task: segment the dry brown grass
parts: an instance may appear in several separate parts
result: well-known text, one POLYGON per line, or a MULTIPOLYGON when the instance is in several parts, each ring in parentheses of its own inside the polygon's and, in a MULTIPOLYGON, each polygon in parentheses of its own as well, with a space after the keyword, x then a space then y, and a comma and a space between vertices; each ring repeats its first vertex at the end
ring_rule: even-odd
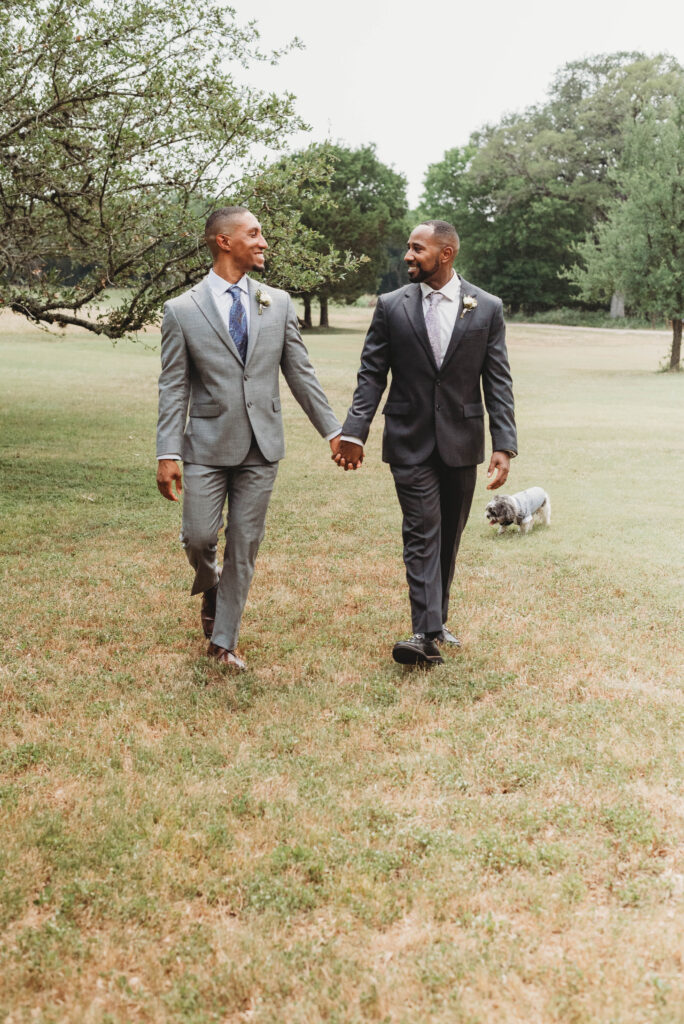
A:
MULTIPOLYGON (((285 402, 289 453, 280 470, 242 637, 251 672, 236 681, 205 661, 178 537, 179 509, 160 503, 152 482, 156 354, 125 343, 113 348, 74 332, 57 341, 3 317, 3 592, 0 902, 0 1019, 7 1021, 331 1023, 593 1023, 682 1022, 683 798, 681 784, 681 566, 683 515, 671 474, 682 432, 681 379, 653 372, 668 343, 660 334, 510 329, 523 453, 514 465, 513 487, 542 483, 553 496, 553 528, 496 539, 481 517, 487 495, 481 482, 463 546, 451 617, 465 641, 463 653, 430 674, 401 673, 388 659, 391 642, 409 626, 397 506, 389 473, 379 460, 379 423, 361 473, 339 474, 294 402, 285 402)), ((309 337, 314 361, 339 414, 348 403, 367 310, 335 313, 345 328, 309 337)))

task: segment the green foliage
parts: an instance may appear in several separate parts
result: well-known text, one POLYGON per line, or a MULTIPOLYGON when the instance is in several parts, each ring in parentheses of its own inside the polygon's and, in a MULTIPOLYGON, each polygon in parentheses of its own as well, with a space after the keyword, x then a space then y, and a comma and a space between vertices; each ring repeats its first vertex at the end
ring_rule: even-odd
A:
POLYGON ((315 289, 299 289, 347 302, 353 302, 362 294, 376 292, 380 278, 388 269, 392 251, 406 242, 407 218, 406 178, 378 160, 373 144, 352 149, 341 145, 324 144, 312 146, 297 158, 311 159, 312 155, 329 160, 333 166, 328 190, 322 195, 310 194, 302 198, 302 224, 320 234, 318 246, 321 252, 333 249, 354 254, 362 259, 355 271, 315 289))
POLYGON ((464 274, 503 297, 508 307, 530 311, 569 304, 574 296, 569 281, 558 273, 570 259, 573 244, 601 218, 603 205, 616 192, 610 171, 618 164, 624 147, 626 127, 646 110, 663 110, 679 87, 684 74, 675 60, 662 55, 650 58, 634 52, 596 56, 564 66, 555 77, 546 104, 504 118, 499 124, 486 127, 472 136, 467 147, 448 150, 441 162, 428 168, 422 200, 422 214, 452 220, 462 236, 462 265, 464 274))
POLYGON ((209 210, 228 202, 247 202, 271 234, 274 272, 268 278, 275 284, 310 287, 350 264, 332 252, 314 253, 309 232, 302 232, 296 211, 300 191, 325 180, 329 171, 322 160, 311 159, 286 178, 278 169, 260 167, 251 159, 255 148, 278 151, 291 133, 304 127, 294 111, 292 95, 271 95, 238 83, 239 70, 259 61, 276 61, 285 51, 262 54, 255 25, 239 26, 233 10, 216 0, 198 6, 193 0, 124 0, 112 6, 92 0, 12 0, 0 10, 0 230, 0 301, 35 321, 62 325, 74 322, 115 339, 155 321, 164 300, 197 281, 207 270, 208 256, 202 241, 203 223, 209 210), (95 320, 86 309, 100 302, 112 287, 126 289, 125 297, 115 308, 101 308, 95 320))
POLYGON ((577 285, 581 297, 589 300, 608 297, 615 291, 623 293, 630 308, 639 313, 664 315, 673 321, 673 340, 669 368, 678 369, 681 352, 681 326, 684 315, 684 155, 684 92, 683 88, 674 102, 669 116, 660 116, 650 109, 629 128, 621 164, 611 176, 617 195, 605 205, 606 219, 574 249, 580 260, 566 276, 577 285))

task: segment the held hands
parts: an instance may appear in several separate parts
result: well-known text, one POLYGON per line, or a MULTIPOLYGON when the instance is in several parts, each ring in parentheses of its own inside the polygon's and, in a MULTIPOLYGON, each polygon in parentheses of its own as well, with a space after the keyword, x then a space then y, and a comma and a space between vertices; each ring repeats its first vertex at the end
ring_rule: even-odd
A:
POLYGON ((352 442, 346 441, 342 441, 339 435, 330 440, 330 444, 332 453, 331 457, 339 466, 345 470, 356 470, 361 466, 364 456, 363 447, 352 442))
POLYGON ((509 473, 510 465, 510 457, 506 452, 500 451, 493 451, 487 472, 487 490, 499 489, 506 481, 509 473))
POLYGON ((179 501, 178 497, 182 491, 182 473, 176 461, 168 459, 160 459, 158 463, 157 475, 156 479, 158 488, 162 496, 167 499, 173 501, 179 501), (173 493, 172 485, 175 483, 176 494, 173 493))

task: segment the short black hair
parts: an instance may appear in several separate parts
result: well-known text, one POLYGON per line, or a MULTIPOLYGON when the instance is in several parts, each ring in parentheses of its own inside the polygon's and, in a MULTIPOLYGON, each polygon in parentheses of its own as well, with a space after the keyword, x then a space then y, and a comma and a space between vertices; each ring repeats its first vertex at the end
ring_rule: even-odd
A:
POLYGON ((250 212, 245 206, 226 206, 213 211, 209 216, 205 225, 205 241, 211 251, 213 256, 216 256, 218 249, 215 242, 216 235, 220 233, 229 233, 234 220, 241 217, 250 212))
POLYGON ((458 253, 460 242, 458 234, 452 224, 443 220, 437 219, 432 219, 421 222, 424 225, 432 227, 435 235, 444 245, 449 245, 453 247, 456 255, 458 253))

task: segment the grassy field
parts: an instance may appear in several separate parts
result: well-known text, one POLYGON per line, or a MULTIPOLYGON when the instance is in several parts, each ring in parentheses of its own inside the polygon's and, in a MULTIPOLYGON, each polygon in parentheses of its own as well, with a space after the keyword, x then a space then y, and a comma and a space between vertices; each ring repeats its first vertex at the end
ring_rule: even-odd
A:
MULTIPOLYGON (((669 345, 668 333, 585 331, 515 325, 509 331, 522 448, 508 490, 540 484, 550 492, 555 515, 550 529, 498 537, 484 522, 484 469, 462 546, 449 624, 463 637, 464 650, 432 673, 403 672, 389 660, 392 641, 410 632, 398 509, 389 471, 379 460, 380 416, 361 472, 342 474, 296 404, 284 395, 288 456, 281 466, 240 643, 251 670, 237 679, 206 661, 187 564, 178 543, 180 508, 162 501, 153 482, 158 337, 114 347, 76 332, 57 340, 5 315, 0 319, 2 488, 0 839, 0 1021, 18 1022, 255 1022, 259 1024, 425 1024, 627 1024, 684 1022, 684 792, 682 786, 682 582, 684 506, 680 498, 684 376, 656 373, 669 345)), ((348 404, 368 310, 354 309, 334 315, 337 329, 308 335, 309 348, 338 416, 348 404)))

